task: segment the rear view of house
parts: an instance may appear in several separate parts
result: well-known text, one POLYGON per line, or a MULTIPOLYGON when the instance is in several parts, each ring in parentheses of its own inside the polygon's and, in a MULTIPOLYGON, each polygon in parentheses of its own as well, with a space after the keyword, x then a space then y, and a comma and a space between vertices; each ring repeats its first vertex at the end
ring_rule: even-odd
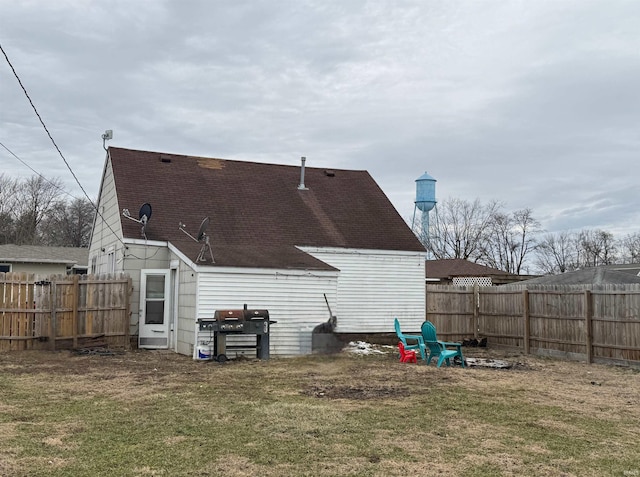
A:
POLYGON ((190 356, 195 346, 194 325, 199 318, 211 318, 217 309, 251 308, 268 310, 273 322, 270 341, 271 355, 287 356, 310 353, 312 329, 333 315, 337 315, 336 333, 371 333, 392 331, 394 315, 409 324, 418 324, 425 318, 424 249, 368 172, 279 165, 112 148, 108 148, 88 261, 93 272, 128 272, 133 280, 131 333, 138 336, 140 348, 168 348, 190 356))

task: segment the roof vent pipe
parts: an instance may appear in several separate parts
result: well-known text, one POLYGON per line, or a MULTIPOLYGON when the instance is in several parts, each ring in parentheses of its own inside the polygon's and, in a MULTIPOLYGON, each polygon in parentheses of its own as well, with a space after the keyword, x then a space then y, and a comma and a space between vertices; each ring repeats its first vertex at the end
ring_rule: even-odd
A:
POLYGON ((305 167, 306 157, 302 156, 304 157, 301 157, 301 170, 300 183, 298 186, 298 190, 307 190, 307 188, 304 183, 305 167))

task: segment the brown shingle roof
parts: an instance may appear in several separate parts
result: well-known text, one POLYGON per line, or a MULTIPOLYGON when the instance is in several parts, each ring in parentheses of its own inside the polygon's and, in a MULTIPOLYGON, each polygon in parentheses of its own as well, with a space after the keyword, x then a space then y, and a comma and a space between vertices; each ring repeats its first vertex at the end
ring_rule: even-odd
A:
MULTIPOLYGON (((306 167, 304 183, 309 190, 298 190, 301 167, 147 152, 113 147, 109 149, 120 208, 128 208, 135 218, 142 203, 149 202, 154 210, 145 230, 148 240, 170 241, 194 261, 201 247, 179 230, 179 222, 185 223, 187 231, 195 235, 203 218, 210 217, 209 234, 216 266, 319 269, 332 268, 298 250, 295 246, 317 246, 406 251, 424 251, 423 247, 376 183, 366 171, 332 170, 333 176, 321 168, 306 167)), ((141 238, 141 225, 121 217, 124 237, 141 238)))

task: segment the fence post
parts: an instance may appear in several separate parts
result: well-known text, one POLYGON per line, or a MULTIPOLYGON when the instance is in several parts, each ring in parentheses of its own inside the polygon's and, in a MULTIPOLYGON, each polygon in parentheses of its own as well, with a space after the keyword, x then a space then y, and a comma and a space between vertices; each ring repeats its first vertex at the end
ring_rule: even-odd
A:
POLYGON ((50 349, 55 352, 56 348, 57 326, 56 312, 57 306, 57 298, 56 285, 55 278, 50 281, 50 302, 51 312, 49 330, 49 337, 51 341, 50 345, 50 349))
POLYGON ((72 298, 72 313, 73 341, 73 345, 74 349, 78 347, 78 305, 79 299, 79 275, 75 274, 73 275, 72 298))
POLYGON ((125 295, 126 297, 125 322, 124 324, 125 328, 124 330, 125 336, 125 341, 124 345, 126 350, 130 350, 130 338, 131 302, 130 298, 133 291, 132 280, 130 276, 127 281, 127 287, 125 295))
POLYGON ((586 340, 586 355, 587 363, 590 364, 593 362, 592 344, 593 338, 592 320, 593 310, 593 299, 591 290, 585 290, 584 294, 585 300, 584 307, 585 305, 585 318, 586 340))
POLYGON ((530 311, 529 292, 526 288, 523 292, 523 307, 524 329, 524 354, 527 355, 530 353, 530 311))
POLYGON ((479 287, 477 283, 474 283, 473 294, 473 323, 474 339, 478 339, 479 335, 479 287))

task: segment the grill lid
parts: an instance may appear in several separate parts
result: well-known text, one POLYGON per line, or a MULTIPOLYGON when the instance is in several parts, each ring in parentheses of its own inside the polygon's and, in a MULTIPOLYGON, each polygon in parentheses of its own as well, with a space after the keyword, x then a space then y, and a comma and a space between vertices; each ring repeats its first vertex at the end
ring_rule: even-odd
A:
POLYGON ((269 320, 269 314, 268 310, 261 310, 237 309, 235 310, 215 310, 214 315, 214 319, 218 321, 238 321, 261 320, 269 320))

